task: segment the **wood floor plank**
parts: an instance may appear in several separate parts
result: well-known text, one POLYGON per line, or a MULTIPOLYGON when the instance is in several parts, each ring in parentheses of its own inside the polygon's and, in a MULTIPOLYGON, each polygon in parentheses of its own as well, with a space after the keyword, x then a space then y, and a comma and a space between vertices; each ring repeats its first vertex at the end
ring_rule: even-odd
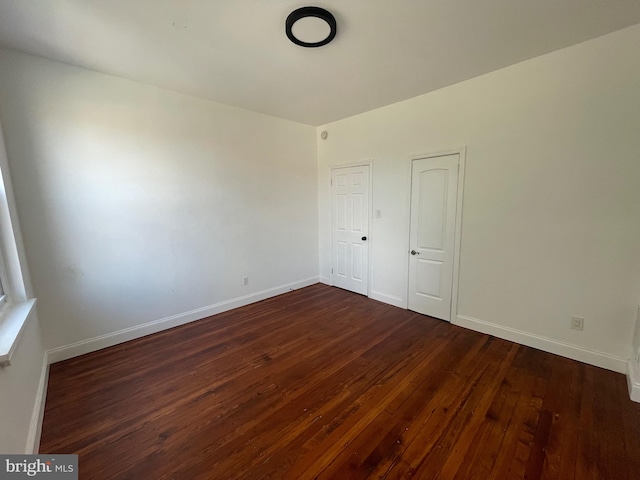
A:
POLYGON ((499 480, 508 478, 509 468, 517 450, 520 431, 523 429, 529 405, 530 405, 536 383, 536 379, 525 370, 517 368, 512 368, 510 380, 514 389, 514 393, 517 397, 513 412, 508 424, 505 428, 505 434, 492 469, 486 479, 495 480, 499 480))
POLYGON ((625 480, 627 476, 625 465, 625 451, 622 416, 617 404, 616 391, 616 377, 609 375, 604 369, 595 369, 595 381, 598 386, 595 393, 596 401, 595 430, 600 433, 598 441, 602 450, 602 460, 598 465, 598 470, 601 478, 612 478, 625 480))
MULTIPOLYGON (((457 447, 464 445, 462 451, 466 452, 476 431, 477 419, 483 418, 497 389, 496 378, 501 378, 509 363, 496 361, 497 358, 513 357, 518 346, 496 339, 468 372, 469 376, 446 376, 431 386, 435 391, 424 408, 404 435, 403 442, 406 446, 399 461, 392 466, 384 477, 390 479, 414 477, 429 458, 442 448, 443 442, 458 435, 459 430, 457 426, 461 424, 465 426, 465 432, 460 442, 455 442, 457 447)), ((453 447, 452 451, 459 450, 453 447)))
POLYGON ((501 413, 506 402, 508 412, 512 397, 509 383, 506 379, 511 359, 517 354, 519 346, 507 344, 510 348, 506 356, 506 361, 500 363, 500 368, 491 374, 485 388, 480 388, 473 392, 479 397, 478 403, 474 406, 470 403, 464 407, 473 406, 472 410, 466 415, 457 415, 453 422, 460 425, 460 435, 454 435, 455 430, 450 429, 443 435, 438 444, 437 456, 431 453, 419 471, 428 472, 440 472, 440 478, 471 478, 475 476, 486 479, 495 461, 495 456, 487 451, 495 449, 497 451, 504 433, 502 429, 510 417, 501 419, 501 413), (499 423, 501 434, 494 439, 492 433, 499 423), (492 440, 497 441, 497 445, 492 444, 492 440), (441 461, 435 461, 439 456, 441 461))
POLYGON ((428 431, 423 426, 424 422, 449 415, 451 399, 456 397, 462 399, 464 395, 464 389, 469 377, 455 374, 461 364, 466 364, 469 357, 477 358, 476 354, 487 344, 487 338, 477 337, 469 337, 466 341, 475 342, 460 351, 449 349, 438 353, 437 360, 430 364, 431 368, 418 372, 417 388, 407 389, 403 392, 399 392, 385 411, 389 412, 394 410, 390 406, 394 404, 399 397, 402 401, 400 406, 395 410, 396 428, 390 431, 381 447, 386 450, 384 455, 372 471, 372 475, 387 476, 391 470, 394 475, 409 465, 402 459, 411 456, 411 449, 416 449, 424 450, 420 444, 419 438, 422 431, 428 431), (461 392, 458 396, 455 392, 461 392), (435 387, 439 384, 441 388, 435 387))
POLYGON ((417 376, 421 375, 428 366, 438 362, 440 350, 436 348, 426 354, 418 363, 414 363, 400 375, 394 370, 360 394, 356 401, 359 406, 339 425, 332 432, 330 436, 324 436, 321 442, 316 444, 299 465, 295 466, 286 477, 292 479, 301 477, 315 470, 321 471, 328 467, 344 447, 348 447, 354 438, 375 419, 382 409, 385 409, 415 381, 417 376), (364 406, 370 408, 360 408, 364 406))
MULTIPOLYGON (((259 429, 253 429, 238 438, 229 448, 237 448, 230 452, 227 447, 221 456, 226 459, 219 466, 224 468, 233 463, 234 456, 242 453, 236 446, 243 441, 244 437, 259 439, 253 443, 260 448, 263 455, 267 455, 273 465, 274 450, 280 445, 269 435, 276 428, 280 433, 280 438, 289 439, 297 434, 307 426, 316 431, 330 420, 332 412, 314 411, 313 405, 326 405, 319 393, 330 399, 336 386, 340 387, 340 391, 346 389, 352 392, 367 392, 372 384, 379 384, 386 377, 393 374, 389 368, 396 363, 387 361, 401 355, 409 345, 423 341, 416 333, 425 330, 424 326, 416 322, 406 327, 414 332, 409 343, 404 335, 396 335, 397 331, 387 337, 383 343, 387 350, 380 350, 376 356, 366 355, 370 352, 356 352, 360 355, 344 365, 342 369, 334 374, 325 376, 324 382, 309 388, 307 397, 295 399, 296 405, 306 405, 307 409, 297 409, 299 416, 293 423, 290 419, 296 407, 290 404, 290 399, 286 399, 276 412, 269 414, 268 418, 260 422, 259 429), (274 425, 277 420, 281 420, 281 425, 274 425), (269 433, 265 436, 260 436, 264 432, 269 433)), ((198 467, 188 474, 195 475, 198 467)), ((350 394, 345 401, 354 397, 350 394)), ((202 466, 208 468, 209 462, 202 466)))
POLYGON ((622 417, 622 437, 624 441, 625 454, 623 463, 625 465, 627 477, 630 480, 638 477, 638 472, 640 472, 640 424, 637 420, 640 409, 640 403, 634 403, 629 399, 627 381, 622 375, 617 378, 617 405, 622 417))
POLYGON ((280 479, 453 478, 640 479, 640 407, 629 401, 624 376, 491 337, 328 286, 319 284, 51 366, 40 451, 44 453, 79 453, 81 478, 118 479, 280 479))
POLYGON ((580 416, 578 430, 578 448, 575 467, 575 479, 595 480, 601 478, 598 471, 598 465, 602 460, 601 455, 602 453, 598 439, 598 433, 595 428, 595 423, 594 419, 597 406, 595 395, 596 386, 594 382, 595 370, 582 365, 581 367, 584 371, 583 388, 583 394, 581 398, 580 416))
MULTIPOLYGON (((205 426, 195 433, 196 440, 210 436, 210 432, 215 429, 217 442, 202 449, 199 441, 193 442, 193 436, 183 438, 190 442, 181 449, 182 455, 189 455, 191 464, 200 462, 205 470, 211 467, 211 456, 226 460, 230 448, 237 448, 238 442, 242 442, 243 436, 255 434, 256 425, 262 426, 265 418, 273 418, 273 410, 281 407, 283 403, 301 400, 300 395, 318 388, 317 383, 327 378, 332 378, 339 369, 357 359, 364 353, 366 347, 354 348, 353 338, 349 337, 343 338, 334 338, 324 342, 324 349, 317 350, 307 350, 285 368, 277 368, 277 376, 273 379, 269 368, 258 369, 253 364, 239 380, 239 385, 234 384, 228 391, 233 394, 228 405, 224 394, 220 400, 209 408, 206 403, 201 403, 199 415, 209 419, 205 426), (318 361, 328 355, 338 360, 327 366, 318 361), (271 391, 280 395, 265 395, 271 391), (229 440, 234 440, 231 446, 227 445, 229 440), (301 379, 305 379, 304 384, 297 381, 301 379), (278 385, 289 385, 287 389, 278 385)), ((362 332, 353 332, 361 339, 366 339, 374 344, 392 335, 397 329, 403 327, 401 323, 391 328, 376 324, 367 330, 366 335, 362 332)), ((158 468, 158 464, 153 457, 144 462, 137 462, 132 468, 134 472, 158 468)), ((138 431, 126 440, 133 445, 140 445, 141 439, 150 438, 146 431, 138 431)), ((156 417, 161 421, 172 421, 162 412, 156 412, 156 417)), ((187 479, 199 472, 198 466, 185 473, 187 479)), ((215 464, 225 468, 221 460, 215 464)), ((412 323, 410 330, 420 326, 412 323)), ((372 371, 365 371, 365 375, 371 375, 372 371)), ((125 462, 121 462, 121 468, 125 467, 125 462)), ((285 407, 288 414, 292 411, 285 407)))

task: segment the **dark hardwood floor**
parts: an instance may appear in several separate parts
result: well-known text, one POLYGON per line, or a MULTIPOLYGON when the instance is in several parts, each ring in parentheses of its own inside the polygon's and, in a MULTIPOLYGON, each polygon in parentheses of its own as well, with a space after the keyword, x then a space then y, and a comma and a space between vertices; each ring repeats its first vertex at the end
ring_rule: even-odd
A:
POLYGON ((360 478, 483 479, 640 479, 640 405, 629 401, 625 376, 464 329, 321 284, 314 286, 51 366, 41 445, 41 453, 79 453, 81 479, 356 479, 360 478))

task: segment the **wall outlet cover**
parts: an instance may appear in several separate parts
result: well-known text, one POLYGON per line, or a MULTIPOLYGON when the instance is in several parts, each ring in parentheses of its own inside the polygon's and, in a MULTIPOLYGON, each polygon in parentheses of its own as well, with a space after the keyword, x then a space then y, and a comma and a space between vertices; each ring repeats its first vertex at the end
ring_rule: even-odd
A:
POLYGON ((573 316, 571 319, 571 324, 570 328, 576 330, 582 331, 584 328, 584 319, 583 317, 573 316))

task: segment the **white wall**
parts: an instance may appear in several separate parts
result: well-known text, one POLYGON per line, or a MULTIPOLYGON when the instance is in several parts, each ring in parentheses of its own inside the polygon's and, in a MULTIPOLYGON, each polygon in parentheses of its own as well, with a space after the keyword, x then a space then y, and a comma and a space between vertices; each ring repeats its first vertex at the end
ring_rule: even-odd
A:
POLYGON ((329 166, 373 158, 373 210, 382 209, 382 218, 374 220, 370 234, 372 250, 372 291, 376 297, 400 304, 406 303, 409 213, 408 208, 410 154, 467 146, 467 157, 464 198, 458 314, 494 324, 503 332, 515 331, 541 337, 613 357, 614 368, 625 368, 621 359, 630 358, 630 342, 637 303, 640 232, 640 25, 412 99, 317 128, 328 131, 328 140, 319 140, 320 274, 327 281, 330 270, 330 211, 329 166), (568 329, 571 315, 586 317, 583 333, 568 329))
POLYGON ((318 277, 317 174, 315 128, 8 50, 0 50, 0 109, 26 250, 47 348, 63 346, 276 287, 318 277), (243 276, 249 276, 249 286, 243 286, 243 276))
POLYGON ((44 361, 45 352, 42 341, 38 319, 34 311, 25 327, 11 360, 11 366, 0 369, 0 453, 7 454, 14 453, 19 454, 34 452, 34 442, 38 444, 40 423, 41 403, 46 371, 44 361))

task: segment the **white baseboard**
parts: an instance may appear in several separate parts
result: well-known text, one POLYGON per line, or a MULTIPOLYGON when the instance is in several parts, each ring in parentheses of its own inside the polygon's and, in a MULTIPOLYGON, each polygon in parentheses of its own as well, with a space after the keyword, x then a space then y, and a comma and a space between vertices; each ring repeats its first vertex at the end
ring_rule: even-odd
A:
POLYGON ((330 277, 327 277, 321 276, 319 281, 324 284, 329 285, 327 286, 332 286, 332 282, 330 277))
POLYGON ((457 315, 454 324, 524 345, 579 361, 585 363, 617 372, 627 374, 627 359, 602 352, 591 350, 575 345, 523 331, 488 322, 464 315, 457 315))
POLYGON ((47 392, 49 373, 49 361, 47 352, 44 352, 42 370, 40 380, 38 386, 28 433, 25 454, 38 454, 39 448, 47 392))
POLYGON ((635 402, 640 402, 640 366, 632 361, 628 362, 627 378, 629 390, 630 399, 635 402))
POLYGON ((369 296, 369 298, 385 303, 401 308, 405 309, 407 308, 406 301, 401 298, 372 291, 369 296))
POLYGON ((318 276, 280 286, 221 302, 208 306, 186 312, 114 332, 53 349, 48 351, 49 364, 75 357, 171 328, 195 321, 269 298, 297 289, 318 283, 318 276))

